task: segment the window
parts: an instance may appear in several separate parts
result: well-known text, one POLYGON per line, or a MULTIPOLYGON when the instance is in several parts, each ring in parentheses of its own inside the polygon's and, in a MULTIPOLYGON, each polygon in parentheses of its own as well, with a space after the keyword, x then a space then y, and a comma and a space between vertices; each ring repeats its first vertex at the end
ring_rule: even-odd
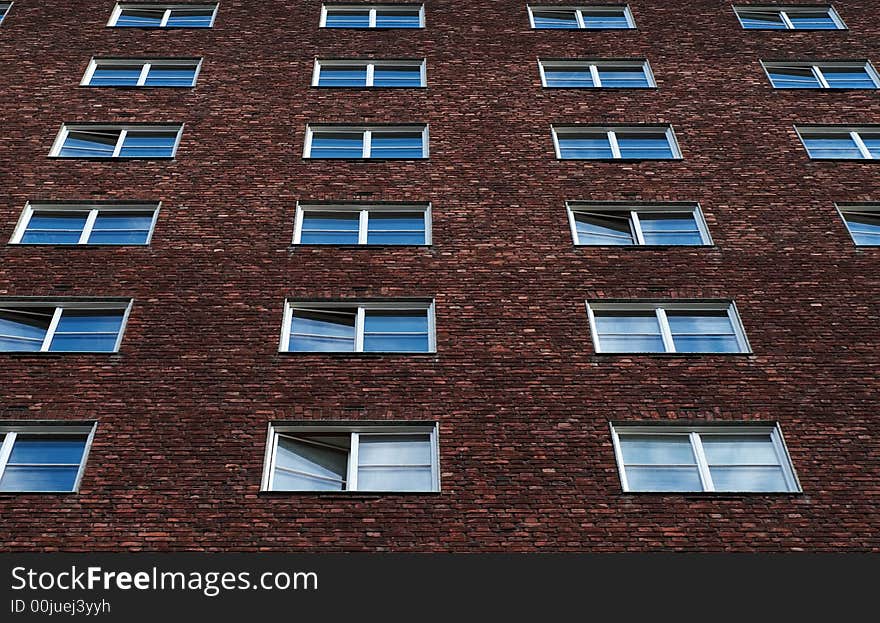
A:
POLYGON ((50 153, 50 157, 71 158, 122 158, 145 159, 172 158, 176 151, 182 131, 182 126, 138 125, 64 124, 61 129, 50 153))
POLYGON ((837 208, 856 246, 880 246, 880 205, 850 204, 838 204, 837 208))
POLYGON ((304 158, 321 159, 421 159, 428 158, 428 129, 426 125, 400 126, 354 126, 308 125, 304 150, 304 158))
POLYGON ((820 127, 803 126, 795 128, 808 154, 811 159, 859 159, 880 160, 880 126, 855 128, 842 126, 820 127))
POLYGON ((92 59, 81 82, 81 86, 177 87, 194 87, 202 60, 198 59, 107 59, 92 59))
POLYGON ((426 86, 425 60, 351 60, 316 60, 313 76, 312 86, 327 87, 371 87, 410 88, 426 86))
POLYGON ((145 245, 149 244, 158 213, 158 204, 103 203, 91 204, 49 203, 33 204, 27 203, 11 240, 10 244, 43 245, 145 245))
POLYGON ((640 126, 607 128, 609 127, 576 126, 558 127, 553 126, 552 131, 557 157, 561 159, 680 159, 681 155, 671 126, 640 126))
POLYGON ((800 492, 799 486, 778 426, 772 425, 709 425, 689 427, 654 425, 612 425, 612 436, 623 490, 627 492, 800 492))
POLYGON ((866 61, 856 62, 825 62, 821 63, 799 62, 762 62, 765 70, 774 88, 781 89, 877 89, 880 84, 880 78, 870 63, 866 61))
POLYGON ((320 28, 377 28, 381 29, 400 28, 423 28, 425 24, 424 5, 393 4, 389 5, 349 4, 345 5, 323 5, 320 20, 320 28))
POLYGON ((108 27, 159 28, 212 28, 218 7, 218 4, 162 4, 118 3, 115 8, 108 23, 108 27))
POLYGON ((17 492, 74 492, 78 490, 96 425, 90 424, 47 423, 33 424, 12 424, 0 422, 0 493, 17 492))
POLYGON ((119 347, 132 300, 75 302, 0 300, 0 351, 7 352, 116 352, 119 347))
POLYGON ((382 423, 368 424, 358 423, 323 425, 311 423, 270 425, 263 482, 263 491, 310 491, 439 492, 439 458, 437 425, 433 423, 382 423))
POLYGON ((846 26, 833 8, 829 6, 793 6, 789 7, 771 6, 742 6, 733 8, 744 29, 779 30, 845 30, 846 26))
POLYGON ((595 6, 575 7, 557 6, 529 6, 528 11, 532 29, 632 29, 636 26, 631 13, 627 5, 615 6, 595 6))
POLYGON ((568 215, 575 245, 601 246, 664 245, 712 245, 700 207, 694 204, 656 204, 634 205, 605 202, 567 202, 568 215))
POLYGON ((426 353, 435 351, 433 301, 390 301, 363 303, 353 302, 286 302, 280 350, 284 352, 375 352, 426 353))
POLYGON ((539 60, 539 68, 543 87, 552 88, 648 88, 656 86, 648 64, 646 60, 539 60))
POLYGON ((0 3, 0 24, 1 26, 5 17, 12 5, 11 1, 10 3, 0 3))
POLYGON ((422 204, 385 204, 379 205, 356 203, 342 204, 297 205, 297 210, 293 243, 315 245, 430 245, 430 206, 422 204))
POLYGON ((596 353, 746 353, 750 351, 735 305, 731 302, 627 302, 587 301, 587 310, 596 353))

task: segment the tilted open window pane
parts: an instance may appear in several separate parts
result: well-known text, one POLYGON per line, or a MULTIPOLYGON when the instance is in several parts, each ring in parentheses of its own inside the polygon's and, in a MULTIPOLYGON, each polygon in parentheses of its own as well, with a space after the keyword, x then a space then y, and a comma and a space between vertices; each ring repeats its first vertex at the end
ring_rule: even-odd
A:
POLYGON ((744 29, 779 29, 784 30, 788 28, 782 16, 781 12, 777 10, 743 9, 737 8, 736 12, 744 29))
POLYGON ((121 132, 117 130, 95 131, 85 130, 71 130, 65 139, 58 154, 60 157, 81 158, 108 158, 113 156, 121 132))
POLYGON ((71 435, 27 434, 27 427, 21 427, 22 432, 6 433, 0 446, 5 450, 9 447, 7 459, 0 464, 0 492, 67 492, 74 491, 87 444, 88 435, 84 434, 71 435))
POLYGON ((806 89, 821 88, 821 82, 811 67, 798 67, 768 66, 767 70, 771 81, 774 87, 780 89, 806 89))
POLYGON ((288 435, 279 433, 276 448, 274 482, 276 490, 304 490, 321 491, 344 490, 346 486, 350 440, 348 435, 316 434, 288 435))
POLYGON ((880 207, 868 206, 840 207, 840 212, 855 244, 859 246, 880 246, 880 207))
POLYGON ((161 8, 149 9, 133 8, 122 8, 114 26, 119 27, 144 27, 149 28, 156 27, 160 27, 165 16, 166 10, 161 8))
POLYGON ((0 3, 0 24, 1 26, 11 6, 11 3, 0 3))
POLYGON ((633 228, 633 224, 628 213, 618 214, 611 213, 607 214, 576 211, 573 215, 576 226, 577 244, 586 245, 636 245, 636 239, 633 228))
POLYGON ((55 311, 55 307, 11 308, 0 304, 0 351, 11 352, 37 352, 41 351, 55 311))
POLYGON ((355 329, 358 313, 356 308, 332 308, 328 309, 294 308, 292 314, 289 350, 295 352, 353 352, 355 348, 355 329))
POLYGON ((534 28, 539 29, 577 29, 580 27, 578 19, 577 11, 573 9, 561 9, 557 10, 551 9, 532 9, 532 13, 534 28))

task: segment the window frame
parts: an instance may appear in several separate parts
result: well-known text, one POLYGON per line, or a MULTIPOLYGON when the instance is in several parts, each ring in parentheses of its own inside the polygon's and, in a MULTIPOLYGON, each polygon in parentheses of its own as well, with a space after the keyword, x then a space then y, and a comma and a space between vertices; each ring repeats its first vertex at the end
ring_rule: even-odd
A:
POLYGON ((373 124, 367 125, 349 124, 316 124, 308 123, 306 127, 303 155, 304 159, 323 161, 328 160, 348 160, 360 161, 364 160, 387 161, 426 160, 430 158, 429 142, 429 124, 379 125, 373 124), (373 132, 379 133, 388 132, 414 133, 419 131, 422 135, 422 158, 372 158, 370 154, 371 150, 371 141, 373 132), (312 140, 315 130, 342 133, 349 132, 353 134, 360 133, 363 137, 362 157, 357 158, 346 157, 338 158, 312 158, 311 153, 312 140))
POLYGON ((328 8, 343 11, 347 10, 354 11, 369 11, 369 25, 365 27, 357 27, 337 28, 340 30, 364 30, 368 29, 387 30, 414 30, 426 28, 425 9, 424 3, 419 4, 415 3, 408 4, 406 3, 397 4, 347 3, 336 4, 332 3, 322 3, 319 21, 319 28, 328 28, 326 24, 328 8), (420 24, 418 28, 400 27, 381 27, 376 26, 377 20, 377 12, 384 10, 393 10, 413 9, 418 7, 419 11, 419 20, 420 24))
POLYGON ((647 203, 587 201, 571 200, 565 202, 568 220, 574 246, 578 247, 621 248, 635 247, 660 248, 674 247, 695 248, 709 247, 714 246, 709 230, 699 203, 647 203), (638 212, 649 212, 688 213, 693 215, 703 243, 699 245, 662 245, 646 244, 638 216, 638 212), (629 213, 634 245, 607 245, 583 244, 579 242, 575 213, 586 211, 604 213, 629 213))
POLYGON ((432 245, 432 216, 431 203, 390 203, 368 202, 333 202, 329 203, 313 202, 298 202, 296 206, 292 244, 297 246, 314 247, 345 247, 349 248, 401 247, 426 247, 432 245), (369 212, 422 212, 424 217, 425 237, 425 242, 421 244, 393 244, 389 243, 375 244, 368 244, 368 232, 369 212), (301 243, 303 220, 306 212, 356 212, 360 213, 358 236, 358 243, 325 244, 307 243, 301 243))
POLYGON ((821 68, 842 68, 863 69, 874 84, 874 89, 880 89, 880 76, 869 60, 863 59, 850 61, 760 61, 763 70, 774 90, 789 91, 814 90, 826 90, 839 91, 854 90, 859 91, 872 89, 863 89, 851 87, 838 88, 830 87, 821 68), (809 68, 819 84, 815 87, 791 88, 780 87, 775 84, 771 75, 771 69, 784 69, 786 68, 809 68))
POLYGON ((322 59, 316 57, 313 70, 311 86, 316 88, 329 89, 337 88, 344 89, 423 89, 427 87, 426 64, 426 59, 350 59, 332 58, 322 59), (392 86, 374 85, 375 66, 386 67, 419 67, 420 79, 420 86, 410 86, 396 87, 392 86), (366 70, 366 85, 351 85, 347 86, 325 85, 320 85, 320 75, 323 67, 332 67, 335 66, 364 66, 366 70))
POLYGON ((0 421, 0 434, 5 435, 0 443, 0 479, 3 476, 16 439, 19 434, 30 435, 54 435, 86 436, 86 441, 74 485, 71 490, 16 490, 0 491, 0 495, 43 494, 74 494, 79 492, 80 487, 97 427, 97 421, 79 422, 45 421, 0 421))
POLYGON ((79 86, 84 87, 99 88, 195 88, 202 66, 203 58, 199 57, 92 57, 84 73, 79 86), (188 63, 193 63, 194 73, 192 82, 189 86, 151 85, 144 84, 152 67, 173 66, 183 65, 188 63), (137 85, 94 85, 90 84, 95 72, 99 66, 128 66, 141 64, 141 72, 137 85))
POLYGON ((684 495, 702 494, 725 495, 755 494, 762 495, 797 494, 803 492, 780 427, 778 423, 705 423, 689 425, 683 424, 610 422, 613 447, 623 493, 641 494, 684 495), (691 443, 702 488, 698 491, 647 491, 630 489, 626 473, 626 465, 624 461, 620 441, 621 432, 625 435, 643 435, 656 436, 673 435, 680 436, 687 434, 691 443), (703 434, 740 436, 749 435, 761 436, 769 434, 788 490, 784 491, 724 490, 715 490, 709 469, 709 465, 702 448, 702 438, 703 434))
POLYGON ((630 6, 625 3, 612 5, 607 4, 601 5, 535 5, 527 4, 526 6, 529 19, 530 29, 535 30, 558 30, 550 28, 536 28, 535 23, 533 10, 542 10, 575 11, 578 27, 570 29, 557 29, 561 30, 633 30, 637 28, 630 6), (622 9, 628 24, 628 28, 586 28, 582 12, 586 9, 601 10, 622 9))
POLYGON ((749 355, 753 353, 738 310, 734 300, 643 300, 587 299, 585 303, 594 351, 596 355, 616 355, 631 356, 635 355, 664 356, 724 356, 749 355), (674 311, 726 311, 735 335, 740 350, 736 352, 714 352, 710 351, 688 352, 677 352, 666 313, 667 310, 674 311), (665 351, 603 351, 594 311, 654 311, 657 319, 665 351))
POLYGON ((15 2, 0 2, 0 27, 5 22, 6 18, 10 11, 14 3, 15 2))
POLYGON ((869 150, 861 136, 862 133, 876 133, 880 137, 880 125, 869 126, 831 125, 795 125, 794 128, 801 143, 810 160, 825 161, 857 162, 870 161, 880 162, 880 157, 875 157, 869 150), (860 153, 861 158, 817 158, 812 155, 806 143, 803 131, 822 134, 823 133, 837 134, 848 133, 860 153))
POLYGON ((101 161, 124 160, 175 160, 184 128, 184 124, 162 124, 140 123, 136 124, 126 123, 115 124, 99 123, 70 123, 64 122, 55 139, 49 153, 48 157, 63 160, 86 160, 101 161), (87 156, 79 158, 59 155, 68 136, 73 131, 107 131, 118 131, 119 135, 112 156, 102 157, 87 156), (155 156, 140 158, 128 156, 122 157, 118 155, 122 148, 128 133, 136 131, 177 133, 171 156, 155 156))
POLYGON ((117 2, 105 27, 110 27, 115 28, 122 11, 129 8, 140 9, 152 9, 156 10, 164 8, 165 12, 159 26, 127 26, 119 28, 161 29, 189 29, 185 26, 168 26, 167 24, 172 10, 189 9, 207 9, 213 7, 213 11, 210 25, 206 27, 198 27, 193 29, 199 30, 213 28, 215 24, 220 2, 196 3, 145 3, 117 2))
POLYGON ((303 421, 299 422, 269 422, 260 492, 269 493, 333 495, 382 495, 397 494, 414 495, 435 494, 441 492, 439 460, 439 424, 435 422, 412 422, 392 421, 370 422, 332 421, 303 421), (337 433, 341 435, 347 433, 353 437, 349 447, 346 484, 353 482, 357 485, 359 437, 354 437, 361 434, 400 435, 428 434, 430 438, 432 486, 431 491, 363 490, 345 488, 340 490, 286 490, 273 488, 279 434, 285 433, 337 433))
POLYGON ((598 59, 594 58, 574 59, 546 59, 538 58, 540 80, 543 88, 552 89, 604 89, 645 90, 657 88, 656 81, 648 59, 610 59, 606 58, 598 59), (607 87, 602 85, 599 70, 606 65, 622 67, 640 67, 648 83, 648 87, 607 87), (588 68, 594 86, 588 87, 556 87, 548 85, 546 78, 545 70, 548 66, 552 68, 561 67, 588 68))
POLYGON ((62 298, 43 298, 29 297, 25 298, 3 297, 0 300, 0 308, 15 309, 33 307, 55 307, 54 312, 39 351, 0 351, 0 355, 26 355, 48 354, 52 355, 89 354, 109 355, 118 354, 127 326, 134 300, 133 298, 117 298, 85 299, 80 297, 62 298), (56 332, 58 324, 65 309, 92 311, 123 311, 122 318, 114 346, 112 351, 80 350, 76 351, 51 351, 50 348, 56 332))
POLYGON ((284 300, 283 317, 278 352, 299 355, 337 356, 341 355, 356 356, 392 355, 417 356, 436 355, 437 349, 435 305, 434 299, 381 299, 321 300, 288 298, 284 300), (355 332, 353 350, 349 351, 290 351, 290 346, 293 311, 300 308, 323 310, 323 309, 356 308, 355 332), (367 311, 425 311, 427 320, 428 351, 364 351, 364 334, 365 316, 367 311))
POLYGON ((28 201, 24 207, 8 244, 27 246, 101 247, 129 246, 145 247, 150 245, 161 207, 161 202, 49 202, 32 202, 28 201), (127 243, 97 244, 89 244, 88 239, 92 231, 98 215, 101 211, 122 212, 153 212, 153 219, 146 240, 143 244, 127 243), (88 213, 87 220, 77 243, 51 243, 35 245, 21 241, 34 214, 42 211, 56 212, 88 213))
POLYGON ((646 125, 615 125, 611 126, 577 125, 561 125, 551 124, 551 132, 555 152, 557 160, 576 161, 615 161, 631 162, 646 161, 657 162, 682 160, 683 156, 673 128, 672 124, 646 125), (622 158, 616 137, 618 133, 633 134, 649 134, 658 133, 661 129, 665 133, 673 158, 622 158), (563 158, 559 141, 559 134, 576 134, 581 132, 606 133, 612 154, 612 158, 563 158))
POLYGON ((837 211, 855 247, 861 249, 875 249, 880 248, 880 237, 876 244, 860 244, 858 243, 846 217, 845 214, 853 212, 872 213, 876 215, 879 225, 880 223, 880 203, 876 202, 858 203, 845 203, 841 202, 834 204, 837 211))
POLYGON ((747 30, 767 31, 771 30, 780 31, 827 31, 831 32, 838 31, 845 31, 849 29, 831 3, 827 5, 732 5, 732 9, 742 29, 747 30), (788 11, 807 10, 815 11, 820 9, 825 9, 832 20, 837 26, 837 29, 808 28, 795 28, 791 20, 788 16, 788 11), (740 15, 739 10, 752 11, 763 11, 779 13, 785 28, 746 28, 740 15))

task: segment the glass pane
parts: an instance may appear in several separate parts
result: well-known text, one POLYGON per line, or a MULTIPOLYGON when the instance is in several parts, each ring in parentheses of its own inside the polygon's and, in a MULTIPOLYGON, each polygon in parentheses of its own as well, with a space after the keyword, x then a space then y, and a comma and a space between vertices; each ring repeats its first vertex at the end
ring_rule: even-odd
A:
POLYGON ((400 9, 398 10, 376 10, 376 28, 420 28, 420 13, 418 9, 400 9))
POLYGON ((665 347, 661 336, 616 336, 600 335, 599 339, 602 353, 636 353, 659 352, 665 352, 665 347))
POLYGON ((631 222, 628 215, 599 214, 575 212, 574 216, 578 240, 578 244, 593 245, 635 245, 635 239, 632 233, 631 222))
POLYGON ((787 10, 786 12, 795 30, 796 29, 837 29, 838 27, 825 8, 820 10, 787 10))
POLYGON ((70 131, 65 140, 59 153, 60 157, 90 158, 95 157, 111 157, 119 137, 119 131, 70 131))
POLYGON ((93 230, 141 230, 148 231, 151 229, 153 220, 153 213, 138 213, 122 212, 114 213, 101 211, 98 215, 95 221, 93 230))
POLYGON ((863 132, 859 135, 874 159, 880 159, 880 134, 871 134, 863 132))
POLYGON ((425 222, 424 214, 419 212, 414 213, 394 212, 371 212, 369 215, 368 228, 370 232, 391 231, 423 231, 425 222))
POLYGON ((607 159, 613 157, 608 137, 606 132, 598 132, 594 133, 566 133, 557 135, 560 153, 560 157, 564 159, 607 159))
POLYGON ((575 10, 541 10, 533 9, 532 13, 534 22, 535 29, 571 29, 579 28, 575 10))
POLYGON ((89 83, 92 86, 136 86, 140 77, 142 66, 138 65, 123 66, 119 65, 109 65, 101 66, 99 65, 95 70, 89 83))
POLYGON ((744 29, 787 29, 779 11, 741 10, 737 11, 744 29))
POLYGON ((9 459, 10 464, 30 463, 35 464, 59 463, 64 464, 80 464, 86 443, 86 437, 73 437, 67 436, 61 437, 46 435, 28 435, 18 434, 9 459))
POLYGON ((696 465, 696 460, 688 434, 672 435, 647 435, 621 434, 619 437, 622 456, 626 465, 637 464, 664 465, 696 465))
POLYGON ((73 491, 79 466, 61 467, 33 467, 15 466, 9 465, 5 470, 3 476, 0 480, 0 491, 73 491))
POLYGON ((123 143, 119 157, 148 158, 165 157, 172 157, 178 133, 166 132, 141 132, 129 131, 123 143))
POLYGON ((818 159, 832 159, 836 158, 845 159, 858 159, 863 158, 856 144, 848 133, 831 133, 820 136, 806 134, 802 136, 806 148, 811 158, 818 159))
POLYGON ((683 353, 733 353, 742 352, 735 337, 711 336, 673 336, 676 352, 683 353))
POLYGON ((433 491, 430 467, 414 468, 383 468, 361 467, 358 472, 358 483, 357 487, 359 491, 433 491))
POLYGON ((35 340, 3 336, 4 327, 0 326, 0 352, 38 352, 41 350, 42 340, 35 340))
POLYGON ((354 339, 307 336, 292 334, 290 339, 289 350, 295 352, 353 352, 355 346, 354 339))
POLYGON ((656 314, 653 310, 647 311, 617 311, 595 310, 594 315, 597 331, 601 334, 652 334, 660 335, 661 331, 656 314))
POLYGON ((357 232, 359 228, 359 220, 360 216, 359 212, 319 212, 303 212, 303 219, 302 228, 304 232, 308 230, 321 231, 357 232))
POLYGON ((21 244, 77 244, 79 240, 81 232, 73 231, 74 232, 52 231, 34 231, 28 230, 22 235, 21 244))
POLYGON ((88 244, 101 245, 125 244, 140 245, 146 244, 149 233, 148 231, 93 231, 88 240, 88 244))
POLYGON ((334 337, 354 338, 355 332, 356 309, 341 308, 325 311, 317 311, 298 309, 293 309, 292 328, 292 333, 296 333, 334 337))
POLYGON ((363 158, 363 133, 314 132, 312 138, 310 158, 363 158))
POLYGON ((784 492, 789 490, 781 468, 777 467, 710 467, 710 473, 716 491, 784 492))
POLYGON ((349 232, 337 231, 333 232, 311 231, 302 231, 300 238, 300 244, 323 244, 330 245, 353 244, 358 244, 359 239, 357 231, 353 232, 349 232))
POLYGON ((726 310, 688 311, 666 310, 667 317, 671 331, 675 337, 681 334, 694 334, 698 335, 711 334, 718 334, 735 335, 733 326, 726 310))
POLYGON ((165 12, 165 9, 141 9, 127 8, 122 10, 116 23, 116 27, 159 27, 165 12))
POLYGON ((25 310, 0 309, 0 338, 5 338, 4 342, 0 344, 4 350, 39 350, 54 313, 54 308, 33 308, 25 310))
POLYGON ((722 435, 702 434, 701 438, 705 456, 709 465, 778 465, 778 460, 770 434, 752 435, 722 435))
POLYGON ((167 23, 167 27, 206 28, 211 27, 211 23, 214 11, 213 7, 208 9, 174 9, 172 10, 167 23))
POLYGON ((419 465, 431 465, 431 457, 430 436, 426 434, 410 435, 396 435, 362 434, 360 438, 358 466, 419 465))
POLYGON ((62 333, 69 332, 118 332, 122 324, 123 312, 119 311, 96 312, 90 311, 80 311, 65 309, 56 328, 56 332, 62 333))
POLYGON ((378 332, 428 332, 428 326, 427 311, 414 311, 410 310, 400 311, 386 311, 366 310, 365 315, 365 333, 378 332))
POLYGON ((328 9, 326 15, 326 20, 325 25, 329 28, 365 28, 369 27, 369 10, 336 10, 328 9))
POLYGON ((820 88, 821 84, 811 68, 809 67, 769 67, 768 71, 773 87, 781 89, 814 88, 820 88))
POLYGON ((323 479, 339 483, 332 488, 341 489, 347 473, 349 436, 343 437, 344 441, 341 445, 338 436, 310 435, 279 435, 276 456, 276 479, 280 473, 289 474, 288 470, 300 472, 302 476, 311 476, 315 480, 323 479))
POLYGON ((422 141, 423 137, 421 133, 381 133, 373 132, 371 146, 371 158, 423 158, 423 153, 422 141))
POLYGON ((345 483, 341 481, 334 481, 317 478, 302 474, 287 472, 283 470, 277 469, 274 471, 272 491, 340 491, 345 489, 345 483))
POLYGON ((85 335, 72 333, 73 334, 54 335, 48 351, 53 352, 114 352, 117 339, 117 334, 103 334, 85 335))
POLYGON ((545 82, 548 87, 559 88, 586 88, 593 87, 594 83, 589 68, 578 68, 574 67, 558 68, 546 67, 545 65, 544 70, 545 82))
POLYGON ((365 334, 364 339, 364 352, 429 352, 429 342, 427 334, 419 335, 408 335, 375 333, 373 334, 365 334))
POLYGON ((844 217, 856 244, 869 246, 880 245, 880 213, 844 213, 844 217))
POLYGON ((369 232, 368 235, 367 243, 375 245, 426 245, 424 232, 369 232))
POLYGON ((367 70, 366 66, 340 66, 322 65, 320 68, 318 86, 341 87, 362 87, 367 85, 367 70))
POLYGON ((649 134, 635 134, 617 133, 617 139, 622 159, 667 159, 674 158, 674 154, 667 137, 665 133, 649 134))
POLYGON ((379 87, 421 87, 421 69, 417 66, 375 66, 374 71, 374 86, 379 87))
POLYGON ((626 467, 625 470, 630 491, 687 492, 699 492, 703 490, 697 467, 626 467))
POLYGON ((81 232, 85 225, 87 218, 87 213, 71 212, 59 212, 55 213, 41 212, 35 212, 30 220, 28 224, 28 229, 47 230, 77 230, 81 232))
POLYGON ((600 81, 603 87, 612 88, 648 88, 650 84, 643 68, 641 67, 629 67, 599 66, 598 70, 600 81))
POLYGON ((645 244, 654 245, 700 245, 704 243, 693 213, 655 213, 639 212, 639 219, 645 244))
POLYGON ((821 70, 830 88, 871 89, 877 88, 874 81, 864 67, 858 68, 848 67, 830 67, 824 66, 821 70))
POLYGON ((195 78, 196 69, 191 65, 153 65, 148 74, 145 82, 145 86, 161 87, 188 87, 192 86, 195 78))
POLYGON ((625 29, 630 27, 624 9, 614 9, 586 9, 582 10, 583 19, 586 28, 591 29, 625 29))

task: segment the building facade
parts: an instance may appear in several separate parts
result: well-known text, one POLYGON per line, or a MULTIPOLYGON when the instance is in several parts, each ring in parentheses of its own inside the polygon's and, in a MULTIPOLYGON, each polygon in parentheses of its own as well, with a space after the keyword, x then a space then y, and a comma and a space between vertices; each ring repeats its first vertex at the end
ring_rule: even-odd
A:
POLYGON ((872 0, 780 5, 714 0, 635 0, 617 5, 428 0, 421 4, 220 1, 197 3, 19 0, 0 4, 0 92, 4 113, 0 209, 0 542, 6 551, 177 550, 210 551, 877 551, 880 547, 878 406, 880 329, 880 30, 872 0))

